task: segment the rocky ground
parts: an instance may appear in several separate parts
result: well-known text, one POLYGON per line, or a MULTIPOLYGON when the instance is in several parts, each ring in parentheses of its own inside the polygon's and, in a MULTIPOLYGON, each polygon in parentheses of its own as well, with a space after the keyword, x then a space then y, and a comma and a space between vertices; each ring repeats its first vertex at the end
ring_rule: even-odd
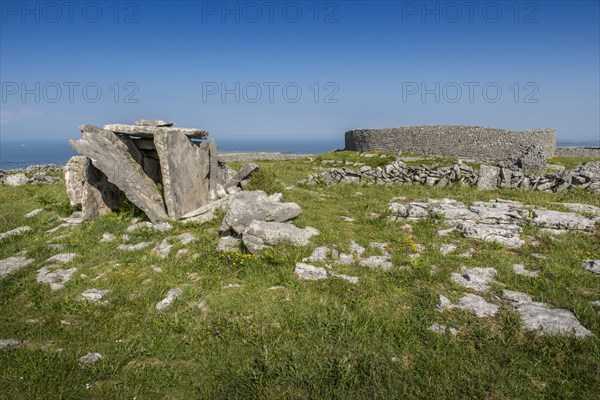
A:
POLYGON ((600 201, 596 193, 575 189, 557 193, 501 188, 485 191, 459 185, 306 185, 297 183, 336 165, 376 168, 396 158, 388 155, 361 156, 345 152, 287 161, 260 161, 261 168, 239 194, 235 194, 216 209, 188 221, 150 222, 131 206, 86 223, 72 217, 63 183, 0 186, 0 354, 2 398, 240 398, 255 397, 278 398, 594 398, 600 385, 600 201))

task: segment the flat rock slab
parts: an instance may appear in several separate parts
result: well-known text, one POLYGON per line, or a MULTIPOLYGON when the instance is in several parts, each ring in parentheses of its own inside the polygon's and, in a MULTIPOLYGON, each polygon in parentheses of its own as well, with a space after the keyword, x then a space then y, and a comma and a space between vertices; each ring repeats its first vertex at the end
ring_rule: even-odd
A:
POLYGON ((103 129, 119 134, 120 134, 145 138, 151 138, 158 134, 173 135, 180 135, 182 134, 190 138, 199 139, 204 139, 208 137, 208 131, 194 128, 182 128, 164 127, 144 126, 120 124, 106 124, 103 129))
POLYGON ((539 277, 539 272, 534 270, 535 271, 527 270, 523 264, 513 264, 512 268, 515 273, 519 275, 530 277, 539 277))
POLYGON ((301 229, 286 223, 275 222, 253 221, 243 233, 242 240, 248 251, 254 254, 268 246, 284 242, 299 246, 307 246, 311 237, 320 233, 314 228, 308 227, 301 229))
POLYGON ((480 296, 473 294, 467 294, 461 298, 454 304, 447 298, 443 295, 439 295, 440 302, 437 307, 439 311, 442 311, 455 308, 462 309, 474 312, 476 316, 480 318, 485 317, 491 317, 496 315, 500 308, 500 307, 492 303, 490 303, 480 296))
POLYGON ((13 348, 21 346, 26 343, 26 341, 18 339, 0 339, 0 349, 9 348, 13 348))
POLYGON ((37 209, 35 209, 26 214, 25 213, 25 218, 31 218, 36 216, 42 212, 43 212, 43 209, 39 208, 37 209))
POLYGON ((364 258, 358 258, 359 265, 370 268, 377 268, 385 270, 390 270, 393 265, 390 257, 386 255, 387 256, 372 256, 364 258))
POLYGON ((197 239, 194 235, 188 232, 178 235, 177 237, 182 245, 186 245, 195 242, 197 239))
POLYGON ((242 234, 250 225, 253 221, 268 222, 284 222, 292 219, 300 215, 301 210, 297 203, 280 203, 277 198, 267 196, 266 192, 260 191, 244 192, 239 193, 232 199, 221 226, 220 231, 225 232, 230 230, 238 234, 242 234))
POLYGON ((575 203, 556 203, 570 210, 578 213, 587 214, 598 217, 600 217, 600 207, 593 206, 585 204, 575 203))
POLYGON ((76 253, 63 253, 52 256, 45 261, 45 263, 68 263, 72 261, 77 255, 76 253))
POLYGON ((104 232, 100 241, 102 243, 107 242, 111 242, 115 240, 116 240, 116 236, 113 234, 106 232, 105 233, 104 232))
POLYGON ((135 125, 138 126, 142 126, 161 127, 171 127, 174 125, 174 121, 153 120, 140 119, 135 121, 135 125))
POLYGON ((0 278, 5 276, 29 265, 35 260, 31 259, 22 256, 14 256, 1 260, 0 261, 0 278))
POLYGON ((508 225, 482 224, 467 221, 457 224, 458 229, 464 237, 481 240, 489 242, 494 242, 513 249, 521 247, 525 244, 525 241, 520 238, 520 233, 522 232, 522 228, 517 225, 508 225))
POLYGON ((319 267, 304 263, 296 263, 295 267, 294 272, 300 280, 322 280, 328 278, 327 270, 323 267, 319 267))
POLYGON ((128 245, 126 244, 122 244, 117 247, 118 250, 134 252, 132 251, 138 251, 146 248, 151 246, 153 242, 140 242, 140 243, 128 245))
POLYGON ((560 335, 573 336, 579 338, 584 338, 589 336, 593 336, 593 333, 581 325, 573 313, 564 309, 553 308, 547 304, 533 301, 529 295, 519 292, 507 290, 503 290, 502 297, 511 302, 513 308, 520 313, 523 321, 523 325, 526 330, 535 331, 543 335, 560 335))
POLYGON ((158 303, 156 305, 156 310, 161 311, 166 309, 170 307, 177 297, 178 297, 184 292, 179 288, 173 288, 168 291, 166 297, 158 303))
POLYGON ((168 242, 168 239, 163 239, 163 241, 154 248, 153 251, 158 254, 161 258, 167 258, 173 246, 168 242))
POLYGON ((440 247, 440 253, 443 255, 448 255, 453 252, 457 249, 457 245, 453 244, 442 244, 440 247))
POLYGON ((78 359, 79 363, 83 366, 88 366, 93 364, 101 360, 103 357, 100 353, 94 352, 90 352, 85 355, 81 357, 78 359))
POLYGON ((451 273, 451 280, 455 283, 466 288, 475 290, 479 292, 488 292, 490 283, 495 282, 497 271, 493 268, 481 268, 477 267, 473 268, 467 268, 463 266, 460 273, 451 273))
POLYGON ((28 226, 22 226, 3 233, 0 233, 0 241, 2 241, 10 237, 22 235, 24 234, 33 232, 32 228, 28 226))
POLYGON ((600 275, 600 260, 585 260, 581 262, 582 266, 587 270, 593 273, 598 274, 600 275))
POLYGON ((209 155, 208 151, 192 143, 185 134, 180 132, 172 133, 159 132, 154 137, 154 142, 160 161, 163 184, 165 204, 169 217, 176 219, 208 203, 210 199, 209 174, 210 172, 209 155))
POLYGON ((95 303, 101 301, 102 299, 110 290, 103 290, 92 288, 94 289, 89 289, 80 294, 82 295, 81 296, 88 301, 95 303))
POLYGON ((38 283, 45 283, 50 284, 50 286, 53 291, 58 290, 63 288, 65 283, 69 281, 77 270, 76 268, 72 268, 67 270, 61 269, 52 270, 48 267, 44 267, 37 271, 36 279, 38 283))
POLYGON ((595 219, 584 217, 579 214, 571 212, 564 212, 549 210, 537 210, 537 209, 532 212, 533 216, 530 218, 530 222, 535 226, 542 228, 557 230, 579 231, 586 232, 595 232, 595 219))
POLYGON ((121 149, 110 140, 98 134, 84 131, 80 140, 70 142, 73 148, 81 154, 90 158, 94 166, 104 173, 110 182, 117 186, 125 195, 128 199, 141 209, 152 221, 162 220, 167 218, 163 199, 152 179, 146 175, 141 166, 127 153, 121 149))

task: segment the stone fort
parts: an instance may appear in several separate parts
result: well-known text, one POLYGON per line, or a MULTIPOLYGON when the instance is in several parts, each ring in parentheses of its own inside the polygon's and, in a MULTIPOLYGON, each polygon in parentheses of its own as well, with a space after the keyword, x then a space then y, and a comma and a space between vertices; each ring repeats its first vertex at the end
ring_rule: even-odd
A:
POLYGON ((502 129, 472 126, 450 125, 424 125, 420 126, 409 126, 381 129, 361 129, 346 131, 345 136, 345 150, 364 151, 404 152, 428 155, 480 159, 490 159, 501 160, 518 153, 529 146, 536 146, 547 158, 554 157, 556 148, 556 130, 549 128, 520 131, 511 131, 502 129))

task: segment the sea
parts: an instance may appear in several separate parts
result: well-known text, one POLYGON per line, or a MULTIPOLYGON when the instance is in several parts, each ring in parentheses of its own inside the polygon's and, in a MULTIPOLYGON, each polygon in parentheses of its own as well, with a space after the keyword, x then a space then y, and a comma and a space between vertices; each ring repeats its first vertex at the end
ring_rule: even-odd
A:
MULTIPOLYGON (((66 139, 56 140, 6 140, 0 139, 0 170, 21 169, 31 165, 53 163, 63 165, 73 156, 77 155, 66 139)), ((316 154, 344 148, 344 138, 336 139, 311 139, 292 141, 262 140, 216 140, 219 152, 277 152, 303 154, 316 154)))
MULTIPOLYGON (((77 155, 65 139, 57 140, 0 140, 0 170, 21 169, 31 165, 53 163, 64 165, 72 156, 77 155)), ((344 148, 344 136, 338 139, 311 139, 292 141, 262 140, 217 140, 219 152, 277 152, 303 154, 317 154, 344 148)), ((569 147, 578 146, 599 147, 600 143, 596 141, 557 141, 557 147, 569 147)))

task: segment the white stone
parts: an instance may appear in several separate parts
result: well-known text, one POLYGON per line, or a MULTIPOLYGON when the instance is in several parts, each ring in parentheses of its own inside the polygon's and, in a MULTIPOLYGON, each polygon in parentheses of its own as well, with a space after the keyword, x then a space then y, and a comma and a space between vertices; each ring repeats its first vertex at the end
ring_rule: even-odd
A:
POLYGON ((231 236, 224 236, 221 237, 217 246, 217 251, 226 252, 240 252, 241 239, 231 236))
POLYGON ((102 238, 100 241, 101 243, 106 242, 110 242, 115 240, 116 238, 117 237, 113 234, 105 232, 104 234, 103 232, 102 238))
POLYGON ((447 255, 453 252, 457 249, 457 246, 454 244, 442 244, 440 247, 440 253, 443 255, 447 255))
POLYGON ((294 271, 298 278, 302 280, 320 280, 325 279, 328 277, 326 268, 321 267, 317 267, 309 264, 301 263, 296 263, 295 269, 294 271))
POLYGON ((46 283, 50 284, 51 290, 55 291, 63 288, 65 283, 69 281, 77 270, 76 268, 73 268, 66 270, 63 269, 51 270, 47 267, 42 267, 44 268, 39 269, 36 276, 37 283, 46 283))
POLYGON ((94 352, 90 352, 85 355, 79 358, 79 362, 84 366, 87 366, 95 363, 101 360, 103 357, 100 353, 94 352))
POLYGON ((21 173, 16 174, 6 175, 5 180, 6 185, 11 186, 20 186, 24 185, 28 183, 28 179, 25 174, 21 173))
POLYGON ((585 260, 581 262, 582 266, 587 270, 593 273, 598 274, 600 275, 600 260, 585 260))
POLYGON ((449 299, 442 295, 439 295, 440 302, 437 307, 441 312, 447 309, 457 308, 472 311, 478 318, 495 316, 500 307, 494 304, 488 302, 480 296, 473 294, 467 294, 459 299, 456 304, 451 303, 449 299))
POLYGON ((38 215, 39 214, 44 210, 40 208, 37 209, 35 209, 26 214, 25 213, 25 218, 31 218, 38 215))
POLYGON ((480 292, 484 292, 488 291, 490 283, 495 282, 496 272, 495 268, 467 268, 463 266, 461 270, 461 274, 455 273, 451 273, 451 279, 453 282, 466 288, 472 289, 480 292))
POLYGON ((539 277, 539 272, 537 271, 533 271, 527 270, 523 264, 513 264, 512 268, 515 273, 519 275, 530 277, 539 277))
POLYGON ((78 255, 74 253, 62 253, 53 256, 49 258, 44 262, 46 263, 69 263, 78 255))
POLYGON ((161 243, 154 247, 154 252, 155 252, 162 258, 167 258, 173 246, 168 242, 168 239, 163 239, 161 243))
POLYGON ((28 226, 22 226, 3 233, 0 233, 0 241, 2 241, 7 238, 14 236, 22 235, 23 234, 33 232, 32 228, 28 226))
POLYGON ((159 312, 160 311, 164 310, 170 307, 177 297, 178 297, 184 292, 179 288, 173 288, 168 291, 166 297, 158 303, 157 303, 156 308, 159 312))
POLYGON ((123 244, 122 244, 117 247, 118 250, 127 251, 131 252, 141 250, 151 246, 153 242, 139 242, 141 243, 129 245, 123 244))
POLYGON ((85 291, 81 294, 82 297, 87 300, 95 303, 100 301, 110 290, 103 290, 92 288, 94 289, 89 289, 85 291))
POLYGON ((27 266, 31 264, 35 260, 27 258, 23 256, 13 256, 2 260, 0 260, 0 278, 5 276, 27 266))

